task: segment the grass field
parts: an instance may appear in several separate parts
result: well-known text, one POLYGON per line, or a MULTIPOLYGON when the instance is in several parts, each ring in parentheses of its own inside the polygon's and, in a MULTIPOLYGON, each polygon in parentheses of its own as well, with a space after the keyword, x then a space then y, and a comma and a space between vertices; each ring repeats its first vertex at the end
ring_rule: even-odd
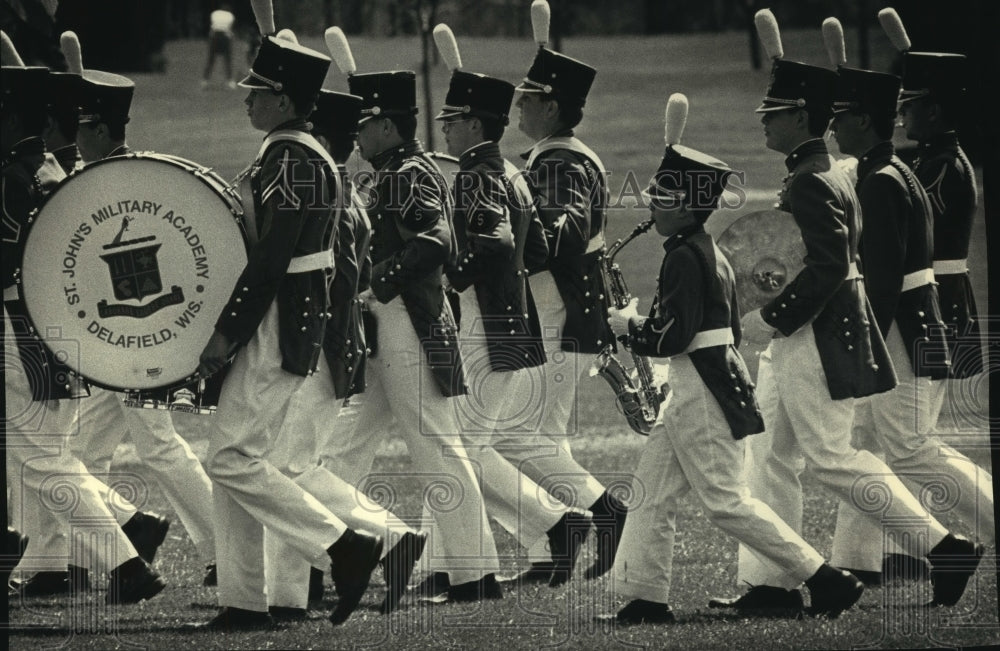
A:
MULTIPOLYGON (((681 622, 676 626, 610 630, 593 623, 592 616, 616 608, 608 599, 608 578, 593 582, 577 581, 558 589, 531 587, 508 590, 505 600, 477 605, 422 606, 405 600, 403 610, 387 619, 368 609, 382 600, 381 580, 377 575, 361 609, 342 628, 331 629, 321 608, 307 621, 270 633, 213 636, 182 631, 183 622, 209 619, 214 614, 215 593, 200 586, 202 567, 190 539, 154 485, 147 508, 172 515, 173 529, 156 562, 169 585, 164 593, 146 604, 105 612, 102 593, 83 595, 72 601, 38 600, 12 605, 10 647, 18 650, 35 647, 196 649, 205 648, 620 648, 887 648, 989 645, 999 643, 995 550, 992 546, 961 604, 951 610, 927 612, 911 606, 928 600, 929 584, 896 584, 866 592, 858 607, 832 621, 745 620, 706 609, 708 597, 736 593, 736 543, 709 524, 693 499, 679 521, 672 602, 681 622)), ((755 109, 767 83, 769 72, 750 69, 744 33, 713 35, 566 40, 564 52, 593 64, 599 72, 579 135, 601 155, 612 174, 612 188, 631 171, 643 184, 662 157, 662 108, 671 92, 686 92, 692 105, 684 143, 712 152, 746 173, 747 205, 715 215, 708 225, 717 235, 741 214, 771 206, 785 170, 780 155, 765 149, 755 109)), ((128 138, 133 148, 179 155, 212 167, 228 180, 252 159, 262 137, 248 126, 241 91, 198 87, 206 44, 192 41, 168 43, 166 75, 135 75, 137 87, 128 138)), ((643 440, 631 433, 616 413, 604 382, 594 380, 581 384, 574 449, 582 463, 600 477, 619 477, 634 470, 643 440)), ((459 35, 466 69, 519 80, 527 69, 535 51, 529 41, 464 39, 459 35)), ((419 69, 419 42, 415 39, 375 40, 357 38, 351 41, 360 72, 399 68, 419 69)), ((661 253, 659 239, 649 235, 634 242, 618 259, 634 293, 646 304, 652 294, 661 253)), ((807 479, 804 536, 824 554, 829 554, 836 503, 807 479)), ((785 50, 790 58, 825 64, 818 31, 785 33, 785 50)), ((986 250, 983 219, 977 219, 970 258, 977 300, 986 311, 986 250)), ((401 445, 397 441, 383 447, 375 470, 403 473, 411 466, 401 445)), ((413 482, 399 487, 398 515, 413 522, 420 516, 419 496, 413 482)), ((200 452, 205 448, 206 419, 178 415, 174 421, 200 452)), ((610 239, 624 235, 646 215, 627 207, 610 214, 610 239)), ((979 463, 990 463, 983 431, 952 439, 979 463)), ((503 570, 512 571, 525 563, 512 537, 497 532, 503 570)), ((532 144, 513 127, 502 142, 505 154, 513 160, 532 144)), ((891 47, 873 31, 873 66, 888 68, 891 47)), ((433 73, 433 96, 441 103, 449 76, 442 66, 433 73)), ((118 470, 143 474, 128 447, 121 448, 118 470)), ((326 87, 346 90, 343 78, 332 71, 326 87)), ((588 566, 592 551, 588 549, 580 565, 588 566)), ((984 416, 983 402, 970 407, 984 416)), ((302 41, 322 48, 319 38, 302 41)))

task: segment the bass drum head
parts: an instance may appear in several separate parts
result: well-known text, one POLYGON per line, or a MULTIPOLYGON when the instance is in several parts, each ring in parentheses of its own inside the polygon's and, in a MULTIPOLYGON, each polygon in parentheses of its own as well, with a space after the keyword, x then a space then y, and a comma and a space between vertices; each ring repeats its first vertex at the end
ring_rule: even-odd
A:
POLYGON ((115 390, 139 390, 177 385, 194 378, 201 352, 247 261, 245 237, 239 221, 240 207, 226 194, 224 185, 200 166, 176 157, 146 153, 100 160, 65 180, 50 196, 28 230, 22 267, 23 295, 33 327, 43 340, 71 340, 79 343, 80 358, 67 360, 68 365, 93 384, 115 390))

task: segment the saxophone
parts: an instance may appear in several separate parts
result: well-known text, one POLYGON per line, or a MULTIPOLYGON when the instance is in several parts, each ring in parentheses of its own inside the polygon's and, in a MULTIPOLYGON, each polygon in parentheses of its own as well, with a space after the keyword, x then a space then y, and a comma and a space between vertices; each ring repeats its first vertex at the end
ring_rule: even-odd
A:
MULTIPOLYGON (((648 435, 657 417, 660 406, 664 399, 662 391, 654 382, 652 367, 648 358, 632 352, 633 368, 629 370, 613 353, 613 348, 610 343, 599 353, 590 370, 590 376, 599 375, 607 381, 615 393, 617 402, 632 429, 639 434, 648 435)), ((621 309, 627 306, 632 298, 618 264, 613 259, 629 242, 650 229, 654 222, 651 218, 637 225, 628 237, 617 240, 600 260, 601 271, 616 308, 621 309)))

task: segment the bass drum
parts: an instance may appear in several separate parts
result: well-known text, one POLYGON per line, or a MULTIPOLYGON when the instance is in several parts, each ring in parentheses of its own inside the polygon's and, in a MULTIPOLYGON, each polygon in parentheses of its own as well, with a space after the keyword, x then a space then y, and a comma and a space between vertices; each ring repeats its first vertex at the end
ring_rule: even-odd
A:
POLYGON ((78 341, 79 355, 65 363, 91 384, 128 394, 126 401, 134 406, 180 409, 195 412, 212 412, 221 382, 221 373, 210 379, 197 376, 199 356, 214 331, 214 326, 248 260, 241 202, 227 184, 209 169, 179 157, 152 153, 135 153, 96 162, 68 178, 54 190, 28 229, 21 271, 23 296, 33 328, 44 341, 78 341))

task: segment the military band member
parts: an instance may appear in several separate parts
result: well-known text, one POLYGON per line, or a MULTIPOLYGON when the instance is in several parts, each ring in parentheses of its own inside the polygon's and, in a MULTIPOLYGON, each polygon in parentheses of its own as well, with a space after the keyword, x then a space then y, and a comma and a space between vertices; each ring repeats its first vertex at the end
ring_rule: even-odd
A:
MULTIPOLYGON (((857 399, 888 391, 897 383, 885 345, 865 293, 859 267, 861 208, 851 181, 829 155, 823 136, 831 119, 836 72, 780 58, 774 61, 770 85, 760 108, 767 148, 784 153, 787 172, 778 208, 792 213, 806 249, 805 266, 770 303, 743 316, 744 337, 769 346, 761 358, 757 390, 767 430, 751 444, 750 483, 751 493, 773 509, 793 530, 802 531, 801 473, 807 466, 820 483, 844 501, 872 494, 889 494, 884 510, 866 513, 869 518, 902 522, 896 532, 905 551, 913 557, 926 556, 931 563, 934 605, 954 605, 960 599, 982 553, 982 547, 950 533, 932 517, 883 462, 871 453, 851 447, 851 429, 857 399)), ((773 608, 794 611, 801 608, 800 578, 785 572, 757 552, 741 545, 739 580, 754 587, 739 599, 712 601, 712 606, 733 607, 742 611, 773 608)))
MULTIPOLYGON (((525 426, 514 416, 539 398, 532 394, 536 383, 528 373, 545 363, 545 355, 536 308, 527 288, 525 251, 532 222, 538 219, 529 203, 523 203, 515 191, 499 147, 514 94, 514 86, 503 80, 454 68, 444 106, 435 119, 441 121, 449 153, 459 158, 459 171, 453 180, 454 225, 459 247, 458 261, 446 270, 451 287, 460 293, 460 343, 468 374, 471 394, 459 397, 459 419, 466 448, 479 467, 488 513, 528 548, 540 541, 548 542, 555 567, 549 585, 557 586, 568 580, 591 522, 588 513, 562 505, 552 509, 555 499, 491 446, 494 429, 525 426)), ((460 62, 450 29, 440 25, 439 45, 446 61, 460 62)))
POLYGON ((668 104, 667 149, 647 192, 657 232, 666 238, 656 293, 648 318, 637 316, 634 303, 622 310, 611 309, 611 323, 616 332, 627 332, 625 343, 635 354, 669 359, 671 396, 663 408, 663 420, 653 427, 634 478, 644 498, 631 505, 615 564, 612 592, 632 599, 612 618, 620 624, 671 623, 675 618, 668 604, 676 523, 681 498, 692 488, 714 524, 779 565, 810 588, 812 614, 835 616, 858 601, 864 588, 855 577, 830 565, 764 503, 750 496, 743 473, 744 437, 764 431, 764 424, 747 369, 737 347, 740 342, 740 319, 733 269, 703 225, 717 207, 731 171, 724 162, 678 143, 686 114, 687 99, 674 94, 668 104))
MULTIPOLYGON (((313 134, 330 154, 340 177, 344 203, 338 223, 334 251, 336 273, 329 289, 331 311, 315 376, 295 397, 290 411, 299 415, 285 423, 268 460, 353 528, 380 533, 387 542, 381 562, 387 590, 380 612, 387 614, 395 610, 426 543, 427 533, 416 531, 334 473, 338 463, 328 461, 328 439, 349 434, 356 420, 355 407, 342 407, 343 402, 364 388, 363 365, 366 355, 358 293, 359 284, 367 287, 369 280, 360 278, 365 269, 370 277, 368 242, 371 228, 361 201, 354 190, 344 165, 353 151, 362 99, 353 95, 321 90, 310 118, 313 134)), ((322 598, 321 586, 309 585, 313 574, 322 582, 322 567, 310 573, 310 562, 268 533, 266 538, 268 603, 273 618, 305 618, 308 601, 322 598)))
MULTIPOLYGON (((150 533, 144 525, 128 531, 119 528, 107 505, 111 499, 108 486, 93 477, 68 448, 81 391, 70 370, 29 329, 26 305, 20 295, 17 277, 28 225, 41 204, 44 189, 38 175, 44 159, 45 145, 41 136, 46 120, 48 69, 4 65, 0 117, 5 152, 3 162, 2 224, 4 304, 4 330, 16 343, 4 349, 6 372, 6 446, 9 474, 19 487, 26 532, 40 549, 43 534, 69 530, 70 524, 64 512, 57 514, 45 508, 45 504, 59 504, 61 500, 53 491, 63 490, 59 482, 47 481, 56 475, 71 483, 74 497, 78 500, 73 511, 74 522, 94 524, 101 529, 101 545, 95 532, 84 529, 75 541, 83 545, 88 568, 111 573, 106 600, 108 604, 134 603, 156 596, 166 585, 137 552, 137 547, 146 542, 150 533), (23 423, 23 414, 34 412, 33 403, 42 403, 43 423, 23 423)), ((50 565, 21 585, 24 596, 68 591, 67 543, 41 552, 42 562, 50 565)), ((33 551, 22 561, 29 561, 33 551)))
MULTIPOLYGON (((533 270, 529 281, 545 336, 545 401, 537 435, 497 434, 497 449, 542 487, 551 490, 556 482, 569 484, 571 488, 557 493, 569 506, 591 511, 597 532, 597 560, 586 572, 586 578, 595 578, 610 569, 625 520, 626 506, 573 458, 569 436, 573 427, 578 378, 589 368, 594 356, 614 339, 607 322, 607 292, 598 263, 605 249, 606 210, 608 203, 606 171, 598 155, 573 135, 597 71, 591 66, 541 46, 524 81, 519 86, 520 130, 537 142, 527 154, 526 175, 548 239, 549 257, 545 264, 533 270)), ((552 573, 552 562, 538 560, 519 578, 523 581, 548 581, 552 573)), ((536 40, 543 43, 548 36, 536 35, 536 40)))
POLYGON ((48 122, 43 135, 48 150, 55 158, 66 175, 82 168, 82 160, 76 142, 79 125, 79 108, 78 104, 80 76, 70 72, 51 72, 49 82, 48 122))
MULTIPOLYGON (((862 419, 862 428, 870 428, 890 468, 909 483, 920 487, 947 477, 954 487, 954 511, 978 540, 991 543, 994 533, 992 477, 962 454, 933 435, 930 415, 934 405, 934 386, 948 376, 950 363, 932 267, 934 243, 931 203, 913 172, 895 155, 892 140, 900 82, 897 76, 840 66, 832 127, 841 152, 859 159, 857 191, 865 220, 861 235, 860 250, 865 285, 880 333, 884 337, 899 383, 894 390, 872 396, 859 410, 871 410, 871 419, 862 419)), ((845 501, 840 505, 832 560, 837 566, 862 571, 869 582, 878 582, 883 566, 881 532, 845 501)))
MULTIPOLYGON (((968 72, 965 55, 945 53, 907 52, 904 56, 900 111, 907 138, 918 141, 918 156, 912 168, 929 196, 933 213, 934 241, 934 273, 951 356, 951 378, 958 380, 975 376, 983 371, 983 351, 977 311, 969 274, 967 258, 977 202, 977 189, 974 171, 959 142, 956 128, 964 103, 968 72)), ((931 417, 933 425, 946 397, 948 383, 939 383, 936 407, 931 417)))
MULTIPOLYGON (((97 477, 107 478, 115 449, 128 435, 135 444, 136 452, 147 472, 156 482, 185 527, 197 549, 205 570, 202 582, 208 586, 216 583, 214 526, 212 520, 211 497, 212 485, 204 469, 188 443, 176 430, 170 411, 158 409, 141 409, 126 407, 120 393, 93 388, 91 398, 80 405, 80 433, 72 442, 74 452, 97 477)), ((75 101, 79 111, 80 128, 77 133, 84 162, 89 164, 110 156, 127 154, 126 126, 130 121, 131 105, 134 94, 134 83, 126 77, 101 71, 85 69, 75 83, 78 90, 75 101)), ((137 516, 154 518, 161 534, 159 541, 164 541, 169 524, 166 519, 154 514, 137 516)), ((131 505, 122 504, 127 512, 131 505)))
POLYGON ((287 40, 265 35, 249 75, 239 83, 251 90, 245 102, 252 127, 266 134, 250 176, 258 236, 244 269, 201 357, 202 374, 217 372, 235 352, 235 361, 224 380, 206 463, 213 484, 220 613, 204 626, 221 630, 253 628, 270 624, 264 574, 263 529, 283 538, 307 559, 329 556, 339 599, 329 618, 334 625, 343 623, 359 604, 382 550, 383 538, 350 529, 325 506, 268 462, 267 455, 286 423, 294 422, 293 399, 317 368, 329 307, 327 288, 333 263, 331 247, 339 215, 340 186, 330 157, 309 133, 308 118, 330 63, 326 56, 287 40))

